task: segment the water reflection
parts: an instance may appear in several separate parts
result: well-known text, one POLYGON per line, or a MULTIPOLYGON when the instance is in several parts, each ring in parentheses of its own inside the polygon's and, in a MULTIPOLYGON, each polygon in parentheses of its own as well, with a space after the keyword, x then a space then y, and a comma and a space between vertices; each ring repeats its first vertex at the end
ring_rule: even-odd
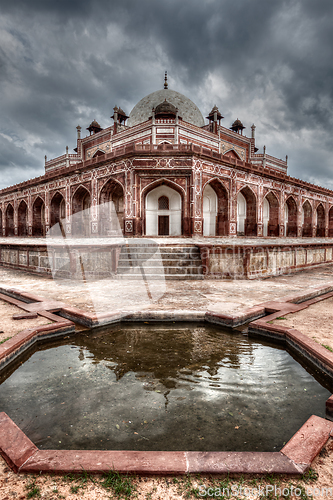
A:
POLYGON ((211 325, 175 324, 121 324, 76 335, 52 344, 46 344, 20 360, 0 378, 0 411, 5 411, 40 448, 168 450, 227 451, 277 451, 313 413, 324 417, 325 402, 330 393, 284 350, 211 325))

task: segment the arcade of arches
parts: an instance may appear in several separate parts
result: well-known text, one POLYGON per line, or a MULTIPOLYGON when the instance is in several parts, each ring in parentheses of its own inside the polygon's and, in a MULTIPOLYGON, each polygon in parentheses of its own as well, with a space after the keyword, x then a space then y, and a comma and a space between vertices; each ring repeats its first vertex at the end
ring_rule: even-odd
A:
POLYGON ((155 236, 189 236, 196 232, 208 237, 236 235, 250 237, 282 237, 333 237, 333 206, 311 199, 284 195, 284 200, 278 191, 268 190, 261 194, 255 185, 243 185, 231 197, 227 180, 216 178, 209 179, 201 186, 201 195, 194 199, 191 188, 186 189, 178 183, 166 180, 149 183, 139 191, 135 202, 125 192, 125 183, 112 177, 99 186, 99 191, 93 195, 93 188, 89 183, 77 186, 70 195, 64 190, 56 190, 45 198, 38 195, 33 199, 23 199, 3 204, 0 210, 0 220, 3 236, 45 236, 50 228, 59 224, 62 233, 78 237, 123 235, 130 236, 138 235, 155 236))

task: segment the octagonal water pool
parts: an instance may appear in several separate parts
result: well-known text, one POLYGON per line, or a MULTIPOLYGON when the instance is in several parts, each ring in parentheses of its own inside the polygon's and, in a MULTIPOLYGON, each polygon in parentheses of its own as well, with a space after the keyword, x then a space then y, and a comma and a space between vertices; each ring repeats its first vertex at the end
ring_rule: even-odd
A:
POLYGON ((176 323, 134 324, 121 324, 73 335, 56 342, 49 342, 33 348, 0 374, 0 411, 6 412, 11 418, 40 449, 176 450, 215 451, 278 451, 313 413, 325 418, 325 401, 331 394, 332 382, 320 377, 320 373, 306 367, 300 358, 295 358, 282 347, 213 325, 176 323))

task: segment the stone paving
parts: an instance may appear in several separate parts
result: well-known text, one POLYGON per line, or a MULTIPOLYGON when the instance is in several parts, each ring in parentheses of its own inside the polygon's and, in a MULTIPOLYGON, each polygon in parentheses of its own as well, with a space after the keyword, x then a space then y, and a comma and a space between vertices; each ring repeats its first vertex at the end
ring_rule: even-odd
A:
POLYGON ((239 314, 256 305, 268 301, 283 299, 287 296, 305 294, 318 287, 333 286, 333 263, 318 268, 314 268, 290 275, 285 275, 258 280, 232 280, 210 279, 189 281, 157 280, 152 281, 127 279, 119 280, 110 278, 93 281, 54 280, 50 277, 36 275, 21 271, 0 267, 0 288, 12 288, 42 296, 46 299, 57 300, 82 309, 88 312, 100 313, 105 312, 155 310, 174 310, 209 311, 231 315, 239 314))

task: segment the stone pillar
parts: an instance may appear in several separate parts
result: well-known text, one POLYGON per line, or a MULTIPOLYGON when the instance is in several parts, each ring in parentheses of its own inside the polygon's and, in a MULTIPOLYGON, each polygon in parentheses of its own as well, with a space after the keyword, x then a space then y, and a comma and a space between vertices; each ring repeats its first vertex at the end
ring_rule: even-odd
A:
POLYGON ((327 200, 325 203, 325 237, 327 238, 329 235, 329 204, 327 200))
POLYGON ((303 229, 302 221, 302 197, 301 194, 298 198, 297 209, 297 237, 302 237, 302 227, 303 229))
POLYGON ((279 237, 284 237, 286 236, 285 231, 285 213, 284 209, 285 201, 285 195, 283 187, 282 186, 280 193, 280 197, 279 204, 280 202, 279 213, 279 237))
POLYGON ((47 186, 45 193, 45 236, 48 231, 50 227, 50 202, 49 191, 49 187, 47 186))
POLYGON ((94 170, 93 175, 93 177, 91 183, 91 197, 90 220, 90 232, 91 236, 98 236, 99 230, 99 225, 98 220, 99 222, 98 197, 98 182, 96 177, 96 173, 94 170))
POLYGON ((235 177, 235 175, 234 174, 230 180, 230 192, 228 193, 229 203, 229 212, 228 216, 229 224, 229 229, 228 231, 230 236, 237 236, 237 185, 235 177))
POLYGON ((259 183, 257 194, 258 192, 257 201, 257 236, 262 238, 263 234, 263 187, 262 182, 260 185, 259 183))
POLYGON ((125 182, 124 205, 124 228, 121 229, 124 231, 124 236, 134 236, 134 224, 133 201, 133 189, 134 187, 133 170, 128 163, 125 173, 125 182))
POLYGON ((202 204, 202 168, 201 161, 197 160, 194 163, 192 170, 193 181, 192 184, 192 201, 193 205, 192 224, 192 234, 194 235, 201 236, 203 233, 203 227, 202 204))
POLYGON ((18 206, 17 197, 17 193, 15 193, 14 197, 13 206, 14 212, 13 216, 14 220, 14 235, 17 236, 18 234, 18 206))
POLYGON ((27 216, 28 222, 28 236, 32 236, 32 202, 30 190, 29 190, 27 202, 28 208, 28 212, 27 216))
POLYGON ((70 179, 67 179, 66 182, 65 198, 66 214, 66 219, 65 217, 66 225, 66 236, 71 235, 72 231, 71 216, 72 216, 71 201, 70 182, 70 179))
POLYGON ((318 210, 314 209, 314 202, 312 205, 312 237, 315 238, 317 234, 317 227, 318 223, 317 216, 317 211, 318 210))
POLYGON ((153 107, 152 112, 152 144, 156 144, 156 133, 155 116, 155 110, 153 107))

